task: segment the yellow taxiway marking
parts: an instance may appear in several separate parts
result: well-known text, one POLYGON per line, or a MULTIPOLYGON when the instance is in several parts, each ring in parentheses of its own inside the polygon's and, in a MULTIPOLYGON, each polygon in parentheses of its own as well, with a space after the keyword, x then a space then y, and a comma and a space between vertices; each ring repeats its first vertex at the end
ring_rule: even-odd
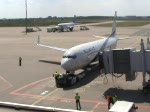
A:
POLYGON ((57 91, 59 89, 54 90, 53 92, 51 92, 45 96, 38 100, 33 103, 32 105, 34 105, 45 99, 50 95, 57 91))

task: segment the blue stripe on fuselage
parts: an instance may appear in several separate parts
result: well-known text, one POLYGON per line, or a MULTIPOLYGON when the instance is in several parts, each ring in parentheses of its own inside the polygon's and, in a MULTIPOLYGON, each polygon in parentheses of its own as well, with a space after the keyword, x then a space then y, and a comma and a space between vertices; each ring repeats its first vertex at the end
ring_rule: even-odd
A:
POLYGON ((104 50, 109 40, 109 38, 107 38, 104 42, 102 46, 99 50, 97 54, 89 64, 95 60, 98 55, 100 51, 100 50, 104 50))
POLYGON ((105 49, 110 38, 107 38, 104 42, 102 46, 95 57, 93 59, 88 65, 94 61, 99 54, 100 50, 104 50, 105 49))
POLYGON ((109 37, 114 37, 116 30, 114 30, 109 37))
POLYGON ((100 49, 100 50, 104 50, 107 45, 107 44, 109 40, 109 38, 107 38, 100 49))

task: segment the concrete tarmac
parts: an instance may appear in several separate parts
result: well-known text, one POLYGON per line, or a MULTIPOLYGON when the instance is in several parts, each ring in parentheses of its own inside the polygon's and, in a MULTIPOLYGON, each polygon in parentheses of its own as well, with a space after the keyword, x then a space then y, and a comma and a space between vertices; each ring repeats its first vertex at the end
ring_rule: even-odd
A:
MULTIPOLYGON (((65 88, 57 88, 53 77, 53 73, 57 72, 62 73, 66 73, 60 66, 60 62, 64 52, 61 52, 37 46, 37 38, 39 34, 41 38, 41 43, 45 45, 55 46, 64 48, 68 48, 84 43, 100 39, 92 36, 93 35, 106 36, 110 34, 112 28, 108 27, 97 27, 87 26, 91 29, 87 31, 80 31, 78 26, 73 32, 63 32, 47 33, 46 27, 42 27, 42 31, 25 34, 22 32, 26 29, 22 27, 6 27, 0 28, 0 88, 0 101, 17 103, 49 107, 67 109, 71 109, 76 110, 76 107, 74 98, 77 91, 81 97, 81 106, 83 111, 102 112, 108 112, 106 96, 109 94, 116 93, 119 100, 124 100, 134 102, 139 108, 136 112, 149 112, 150 108, 150 94, 145 96, 141 91, 142 87, 142 77, 141 73, 138 73, 136 80, 131 82, 126 82, 124 76, 120 78, 116 78, 109 74, 107 76, 100 74, 100 71, 98 69, 90 72, 91 71, 87 72, 88 76, 86 77, 78 83, 71 87, 65 88), (19 66, 19 57, 22 57, 22 66, 19 66)), ((150 28, 150 25, 146 25, 145 27, 129 27, 117 28, 117 37, 127 37, 132 36, 132 38, 130 39, 118 41, 117 48, 134 47, 140 50, 140 40, 144 39, 145 44, 148 36, 137 32, 142 30, 143 28, 145 29, 150 28)), ((0 110, 6 112, 5 108, 1 108, 0 110)), ((11 111, 8 109, 9 112, 11 111)))

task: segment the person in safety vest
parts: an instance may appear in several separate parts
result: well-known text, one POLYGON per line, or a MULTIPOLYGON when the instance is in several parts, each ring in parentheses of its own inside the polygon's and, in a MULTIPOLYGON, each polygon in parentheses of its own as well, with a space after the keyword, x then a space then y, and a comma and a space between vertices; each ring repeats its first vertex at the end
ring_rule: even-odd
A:
POLYGON ((116 95, 114 95, 113 100, 113 104, 118 100, 118 96, 116 95))
POLYGON ((57 83, 57 80, 60 74, 56 71, 53 75, 54 78, 55 76, 55 80, 57 83))
POLYGON ((77 92, 75 98, 76 102, 76 106, 77 110, 81 110, 80 99, 80 97, 77 92))

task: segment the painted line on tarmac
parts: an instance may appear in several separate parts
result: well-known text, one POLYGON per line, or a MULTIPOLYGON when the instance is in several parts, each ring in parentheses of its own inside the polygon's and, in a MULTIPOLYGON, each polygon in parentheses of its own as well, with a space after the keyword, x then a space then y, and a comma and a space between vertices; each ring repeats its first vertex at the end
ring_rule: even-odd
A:
MULTIPOLYGON (((96 104, 93 108, 92 110, 94 110, 100 105, 107 105, 107 102, 102 102, 90 100, 81 100, 81 102, 92 103, 96 103, 96 104)), ((68 102, 75 101, 74 99, 64 98, 52 97, 48 97, 47 101, 48 100, 53 100, 57 101, 55 100, 59 101, 57 100, 64 101, 68 102)), ((14 93, 14 95, 20 96, 24 96, 38 99, 39 98, 43 98, 43 96, 38 95, 26 94, 14 93)), ((136 104, 137 106, 143 109, 147 109, 145 110, 150 109, 150 106, 147 106, 136 104)))
POLYGON ((94 112, 94 111, 101 103, 100 102, 98 103, 93 107, 92 112, 94 112))
POLYGON ((13 85, 1 76, 0 75, 0 79, 2 79, 5 83, 6 81, 7 86, 6 84, 6 88, 5 86, 4 88, 0 90, 0 92, 5 90, 13 86, 13 85))
MULTIPOLYGON (((99 103, 104 105, 108 103, 105 102, 102 102, 94 100, 80 100, 81 102, 92 103, 97 103, 95 104, 99 103)), ((46 97, 49 99, 64 100, 69 101, 75 101, 75 99, 69 98, 65 98, 53 97, 46 97)))
POLYGON ((142 108, 143 109, 150 109, 150 106, 138 105, 137 103, 137 106, 142 108))
POLYGON ((22 87, 23 88, 20 88, 12 92, 9 93, 12 94, 13 94, 18 92, 29 87, 39 83, 43 81, 47 80, 51 78, 52 78, 54 77, 50 77, 43 79, 32 83, 22 87))
MULTIPOLYGON (((92 110, 94 111, 98 106, 103 105, 107 105, 107 102, 103 102, 91 100, 81 100, 81 104, 82 102, 89 103, 96 103, 96 104, 93 108, 92 110)), ((65 102, 69 101, 67 102, 75 101, 75 99, 64 98, 52 97, 47 97, 49 98, 45 100, 50 100, 57 101, 55 100, 59 101, 57 100, 63 101, 67 101, 65 102)), ((34 99, 43 98, 43 96, 37 95, 27 94, 23 94, 15 93, 15 95, 20 96, 25 96, 29 97, 34 98, 34 99)), ((137 106, 143 109, 147 109, 145 110, 150 109, 150 106, 148 106, 140 105, 136 104, 137 106)))
POLYGON ((59 89, 55 89, 55 90, 51 92, 45 96, 33 103, 32 105, 34 105, 45 99, 50 95, 57 91, 59 89))
POLYGON ((29 94, 17 93, 10 93, 13 95, 25 97, 38 98, 42 98, 44 96, 36 95, 29 94))
MULTIPOLYGON (((50 94, 53 94, 51 93, 43 97, 44 96, 30 94, 16 93, 18 92, 29 87, 39 83, 43 81, 47 80, 51 78, 52 78, 54 77, 49 77, 44 79, 43 79, 32 83, 23 87, 16 90, 10 93, 11 94, 19 96, 25 96, 35 98, 41 98, 37 101, 35 102, 37 102, 42 100, 46 98, 49 98, 46 100, 54 99, 58 100, 75 101, 75 99, 65 98, 53 97, 49 97, 50 94)), ((95 109, 100 105, 107 105, 107 102, 102 102, 91 100, 81 100, 81 102, 93 103, 97 103, 96 104, 93 109, 95 109)), ((142 108, 143 109, 150 109, 150 106, 138 105, 136 105, 142 108)), ((33 102, 32 106, 34 104, 33 102)), ((54 91, 55 93, 55 90, 54 91)))

